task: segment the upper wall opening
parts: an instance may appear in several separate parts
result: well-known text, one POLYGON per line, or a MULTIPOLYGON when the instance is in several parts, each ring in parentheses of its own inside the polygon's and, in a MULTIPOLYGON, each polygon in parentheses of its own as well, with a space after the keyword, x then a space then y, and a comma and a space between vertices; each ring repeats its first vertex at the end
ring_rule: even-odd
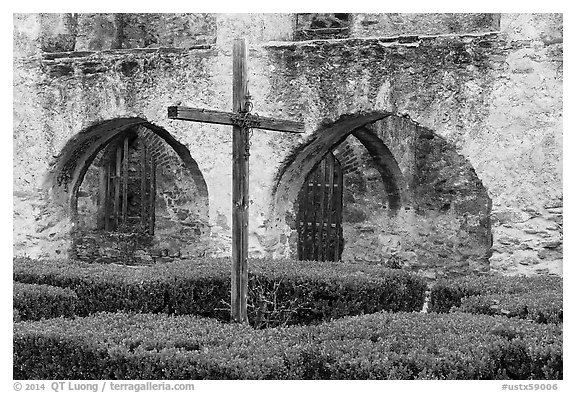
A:
POLYGON ((350 37, 352 20, 352 14, 344 13, 300 13, 296 15, 296 23, 294 35, 294 40, 326 39, 335 38, 345 38, 350 37))

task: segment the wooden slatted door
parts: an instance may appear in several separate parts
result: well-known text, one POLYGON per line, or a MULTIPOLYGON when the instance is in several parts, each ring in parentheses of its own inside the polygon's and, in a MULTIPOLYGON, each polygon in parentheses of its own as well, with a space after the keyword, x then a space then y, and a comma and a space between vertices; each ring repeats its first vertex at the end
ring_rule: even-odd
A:
POLYGON ((341 165, 334 155, 330 152, 316 165, 308 175, 299 195, 298 202, 298 258, 302 260, 339 261, 343 250, 342 213, 343 178, 341 165))
POLYGON ((106 179, 103 185, 105 189, 105 220, 104 225, 106 231, 117 231, 122 229, 130 231, 137 229, 154 235, 156 183, 156 164, 153 156, 149 154, 146 147, 143 143, 136 149, 129 145, 129 140, 127 136, 116 149, 113 160, 110 160, 106 168, 106 179))

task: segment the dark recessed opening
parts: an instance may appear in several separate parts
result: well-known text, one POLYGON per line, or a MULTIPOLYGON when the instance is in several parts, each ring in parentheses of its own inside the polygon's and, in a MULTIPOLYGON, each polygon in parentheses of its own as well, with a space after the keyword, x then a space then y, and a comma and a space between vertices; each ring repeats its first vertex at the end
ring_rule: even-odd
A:
POLYGON ((351 15, 343 13, 303 13, 296 16, 296 25, 295 38, 296 40, 319 39, 324 39, 345 38, 349 36, 350 30, 351 15))

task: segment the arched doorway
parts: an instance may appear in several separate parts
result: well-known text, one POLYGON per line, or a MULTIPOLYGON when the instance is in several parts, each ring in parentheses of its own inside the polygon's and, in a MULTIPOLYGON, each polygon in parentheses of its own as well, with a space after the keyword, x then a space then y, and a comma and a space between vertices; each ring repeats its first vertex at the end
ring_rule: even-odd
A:
POLYGON ((68 142, 57 159, 47 180, 52 191, 53 201, 69 205, 69 213, 73 228, 71 232, 72 246, 69 252, 70 257, 89 262, 151 263, 158 259, 165 260, 202 254, 207 245, 203 244, 208 231, 208 195, 205 181, 196 163, 185 146, 181 144, 166 130, 140 118, 112 119, 99 123, 79 133, 68 142))
MULTIPOLYGON (((491 248, 490 214, 491 200, 468 160, 457 152, 455 147, 434 132, 419 125, 407 118, 383 113, 346 116, 318 130, 302 145, 294 148, 294 152, 279 171, 274 197, 273 223, 286 241, 285 246, 293 257, 298 252, 299 208, 302 198, 303 186, 318 164, 328 152, 333 153, 341 165, 343 178, 342 215, 343 248, 341 259, 345 261, 362 261, 384 265, 389 260, 400 260, 402 266, 412 270, 460 274, 471 270, 487 270, 491 248)), ((307 201, 315 206, 317 202, 307 201)))
POLYGON ((287 222, 294 222, 290 230, 298 233, 297 255, 301 259, 328 260, 340 260, 350 241, 351 236, 347 236, 346 221, 352 221, 354 213, 349 207, 351 195, 349 191, 353 188, 354 177, 363 176, 362 169, 354 166, 354 156, 358 156, 357 151, 349 150, 351 140, 362 151, 360 161, 368 162, 378 184, 377 202, 372 206, 378 206, 383 215, 395 214, 401 207, 405 198, 405 189, 403 176, 391 152, 385 145, 366 125, 387 117, 388 113, 374 113, 372 114, 344 117, 339 121, 318 131, 304 146, 300 146, 297 153, 281 171, 275 191, 275 211, 277 222, 287 218, 287 222), (329 214, 331 227, 329 232, 324 221, 329 214), (322 244, 322 237, 329 233, 331 237, 327 243, 322 244), (303 249, 303 239, 315 242, 303 249), (301 219, 307 211, 311 219, 301 219), (330 209, 323 205, 330 198, 330 209), (328 165, 335 164, 327 171, 328 165), (333 190, 338 190, 340 194, 335 194, 333 190), (315 188, 311 188, 310 184, 315 184, 315 188))

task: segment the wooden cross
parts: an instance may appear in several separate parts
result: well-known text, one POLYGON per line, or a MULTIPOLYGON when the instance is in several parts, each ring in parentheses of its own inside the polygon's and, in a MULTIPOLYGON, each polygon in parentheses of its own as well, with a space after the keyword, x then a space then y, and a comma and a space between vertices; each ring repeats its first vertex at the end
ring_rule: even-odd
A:
POLYGON ((246 40, 238 37, 234 41, 233 52, 233 112, 228 112, 179 106, 169 106, 168 111, 168 118, 174 119, 233 126, 233 134, 232 221, 232 267, 231 290, 231 320, 238 322, 247 322, 247 294, 248 272, 247 260, 248 256, 248 219, 249 197, 249 129, 254 128, 295 133, 304 133, 304 123, 257 116, 250 113, 252 105, 248 88, 248 74, 246 40))

